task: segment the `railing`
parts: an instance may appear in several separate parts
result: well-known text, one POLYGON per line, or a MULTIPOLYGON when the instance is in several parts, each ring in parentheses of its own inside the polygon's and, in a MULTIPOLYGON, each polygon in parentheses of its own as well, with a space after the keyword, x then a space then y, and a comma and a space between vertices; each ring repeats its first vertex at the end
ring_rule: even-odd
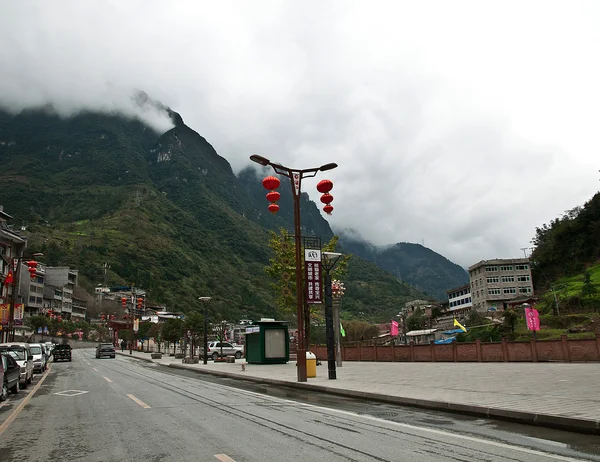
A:
MULTIPOLYGON (((342 346, 342 360, 347 361, 416 362, 540 362, 544 361, 567 362, 600 362, 600 334, 596 334, 596 338, 586 339, 567 339, 566 335, 557 340, 519 341, 483 342, 479 340, 472 342, 454 342, 450 344, 419 344, 383 346, 358 344, 351 346, 342 346)), ((319 360, 327 360, 327 351, 325 346, 319 345, 312 347, 311 351, 316 354, 319 360)))

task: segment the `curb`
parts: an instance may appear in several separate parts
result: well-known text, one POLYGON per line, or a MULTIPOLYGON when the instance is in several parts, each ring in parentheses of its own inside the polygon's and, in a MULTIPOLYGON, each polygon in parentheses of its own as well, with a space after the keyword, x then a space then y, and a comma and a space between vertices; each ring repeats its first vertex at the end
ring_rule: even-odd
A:
MULTIPOLYGON (((530 425, 552 428, 587 434, 600 435, 600 420, 581 419, 545 414, 539 414, 523 411, 514 411, 505 409, 440 401, 384 395, 376 393, 348 390, 300 382, 292 382, 283 380, 248 376, 228 372, 195 368, 184 364, 171 363, 163 366, 216 376, 303 390, 323 393, 350 398, 381 402, 385 403, 460 414, 514 422, 530 425)), ((131 357, 152 363, 151 359, 137 357, 122 353, 117 353, 126 356, 131 357)))
POLYGON ((127 357, 140 360, 147 362, 154 362, 152 359, 140 357, 128 354, 129 353, 124 353, 115 351, 115 354, 118 355, 127 357))

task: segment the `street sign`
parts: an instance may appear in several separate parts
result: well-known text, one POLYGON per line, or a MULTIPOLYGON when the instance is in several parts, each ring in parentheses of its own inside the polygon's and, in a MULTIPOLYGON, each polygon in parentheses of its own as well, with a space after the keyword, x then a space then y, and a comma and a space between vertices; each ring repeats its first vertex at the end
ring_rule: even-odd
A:
POLYGON ((314 249, 305 249, 305 273, 306 291, 305 295, 307 304, 318 304, 322 303, 321 268, 321 251, 314 249))

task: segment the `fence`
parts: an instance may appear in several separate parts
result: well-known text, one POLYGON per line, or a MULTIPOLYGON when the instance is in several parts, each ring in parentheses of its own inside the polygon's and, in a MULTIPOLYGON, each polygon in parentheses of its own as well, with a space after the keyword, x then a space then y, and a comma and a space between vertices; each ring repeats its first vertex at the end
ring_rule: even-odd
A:
MULTIPOLYGON (((472 342, 444 344, 406 345, 395 345, 389 346, 366 345, 342 346, 342 360, 347 361, 416 362, 539 362, 546 361, 569 362, 600 362, 600 335, 596 334, 594 339, 567 339, 566 335, 557 340, 520 341, 482 342, 478 340, 472 342)), ((310 349, 322 361, 327 361, 327 350, 325 346, 319 345, 310 349)))

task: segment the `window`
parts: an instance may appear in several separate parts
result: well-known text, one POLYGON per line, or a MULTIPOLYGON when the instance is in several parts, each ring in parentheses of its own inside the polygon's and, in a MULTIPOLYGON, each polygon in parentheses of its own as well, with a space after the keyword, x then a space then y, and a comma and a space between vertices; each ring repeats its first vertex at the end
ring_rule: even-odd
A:
POLYGON ((532 292, 532 288, 530 287, 519 287, 519 293, 530 293, 532 292))
POLYGON ((512 287, 513 288, 504 288, 503 291, 504 294, 515 294, 517 293, 516 288, 512 287))
POLYGON ((530 276, 526 275, 519 275, 521 276, 517 276, 517 281, 520 282, 529 282, 530 280, 530 276))
POLYGON ((499 281, 499 277, 487 277, 487 283, 498 283, 499 281))
POLYGON ((485 267, 486 272, 493 272, 498 271, 498 267, 496 266, 486 266, 486 269, 485 267))
POLYGON ((501 293, 501 289, 497 288, 491 288, 489 289, 488 290, 488 295, 500 295, 501 293))
POLYGON ((529 266, 527 265, 517 265, 515 266, 516 270, 525 270, 529 269, 529 266))
POLYGON ((36 301, 38 304, 42 304, 43 303, 43 299, 39 297, 38 298, 37 296, 36 301))
POLYGON ((31 303, 35 303, 36 300, 35 296, 30 296, 29 298, 29 302, 31 303))
POLYGON ((500 271, 513 271, 513 266, 500 266, 500 271))
POLYGON ((513 282, 515 281, 515 277, 513 276, 503 276, 502 275, 501 282, 505 283, 509 282, 513 282))
POLYGON ((30 285, 29 290, 31 292, 35 292, 33 293, 37 292, 37 290, 36 286, 32 285, 30 285))

